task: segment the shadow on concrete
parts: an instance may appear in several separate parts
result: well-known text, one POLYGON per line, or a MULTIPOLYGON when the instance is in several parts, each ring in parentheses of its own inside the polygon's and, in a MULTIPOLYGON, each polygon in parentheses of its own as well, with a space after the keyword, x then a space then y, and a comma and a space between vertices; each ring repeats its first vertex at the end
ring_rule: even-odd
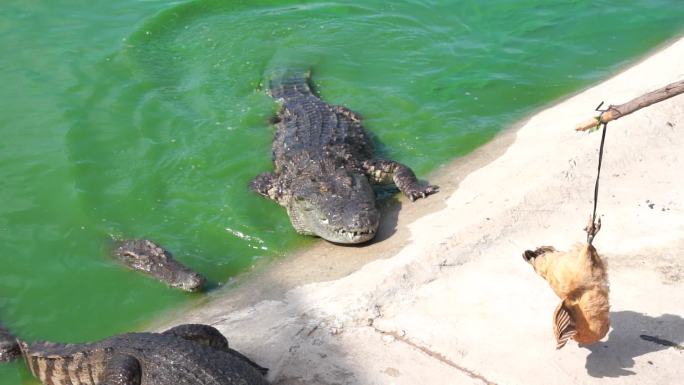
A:
POLYGON ((375 237, 368 243, 359 245, 359 246, 364 247, 370 244, 378 243, 388 239, 397 232, 398 219, 402 204, 396 196, 384 199, 376 204, 381 213, 380 225, 375 237))
POLYGON ((631 311, 622 311, 618 312, 610 312, 612 329, 607 341, 585 347, 591 351, 587 358, 585 366, 589 375, 593 377, 617 377, 635 375, 636 371, 628 370, 635 366, 635 358, 654 352, 669 349, 681 349, 681 345, 684 340, 684 318, 677 315, 665 314, 658 317, 654 317, 631 311))

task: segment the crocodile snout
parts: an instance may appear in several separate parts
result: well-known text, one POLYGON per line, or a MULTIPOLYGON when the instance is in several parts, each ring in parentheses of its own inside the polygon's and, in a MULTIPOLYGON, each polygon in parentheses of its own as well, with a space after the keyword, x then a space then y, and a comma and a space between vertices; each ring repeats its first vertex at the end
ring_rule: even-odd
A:
POLYGON ((179 288, 183 290, 193 292, 201 290, 206 283, 206 279, 174 259, 170 252, 151 241, 143 239, 134 239, 120 242, 113 252, 113 256, 125 265, 134 270, 138 270, 159 280, 172 287, 179 288))

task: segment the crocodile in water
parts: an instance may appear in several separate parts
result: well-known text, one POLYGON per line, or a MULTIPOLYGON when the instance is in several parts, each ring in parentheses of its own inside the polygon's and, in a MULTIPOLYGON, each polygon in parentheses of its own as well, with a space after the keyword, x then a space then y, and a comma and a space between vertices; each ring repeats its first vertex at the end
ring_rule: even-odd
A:
POLYGON ((352 111, 342 106, 331 105, 323 101, 311 90, 309 73, 300 76, 284 77, 271 83, 270 94, 282 104, 276 119, 276 130, 272 148, 274 172, 260 174, 250 184, 251 189, 263 196, 272 199, 286 208, 293 226, 298 233, 318 236, 335 243, 358 243, 368 241, 375 236, 379 222, 379 216, 371 183, 394 183, 411 201, 438 192, 438 186, 421 185, 409 167, 394 161, 374 158, 372 142, 362 126, 360 117, 352 111))
POLYGON ((176 261, 168 251, 151 241, 143 239, 131 239, 117 242, 113 251, 113 257, 132 269, 140 271, 157 279, 173 287, 182 289, 186 291, 194 292, 202 289, 206 283, 206 279, 201 275, 176 261))

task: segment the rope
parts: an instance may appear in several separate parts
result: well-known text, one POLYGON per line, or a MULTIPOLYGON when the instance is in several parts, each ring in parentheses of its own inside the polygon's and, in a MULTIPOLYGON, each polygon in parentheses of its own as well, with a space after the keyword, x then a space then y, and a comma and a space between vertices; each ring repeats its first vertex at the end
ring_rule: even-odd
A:
MULTIPOLYGON (((599 152, 599 156, 597 174, 594 191, 593 208, 589 226, 587 228, 587 243, 591 245, 596 234, 601 226, 601 222, 600 218, 596 222, 596 216, 600 176, 605 140, 607 129, 607 122, 602 122, 602 116, 608 110, 603 110, 599 116, 596 128, 597 131, 602 124, 602 134, 599 152)), ((603 104, 603 102, 596 108, 597 112, 603 104)))

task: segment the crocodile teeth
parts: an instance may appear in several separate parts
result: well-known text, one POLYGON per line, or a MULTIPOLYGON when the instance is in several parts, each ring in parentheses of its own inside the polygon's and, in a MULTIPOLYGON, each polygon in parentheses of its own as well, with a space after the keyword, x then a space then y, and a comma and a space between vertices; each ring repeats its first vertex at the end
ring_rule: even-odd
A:
POLYGON ((339 230, 339 234, 348 238, 352 240, 361 236, 372 234, 372 232, 370 231, 355 231, 339 230))

